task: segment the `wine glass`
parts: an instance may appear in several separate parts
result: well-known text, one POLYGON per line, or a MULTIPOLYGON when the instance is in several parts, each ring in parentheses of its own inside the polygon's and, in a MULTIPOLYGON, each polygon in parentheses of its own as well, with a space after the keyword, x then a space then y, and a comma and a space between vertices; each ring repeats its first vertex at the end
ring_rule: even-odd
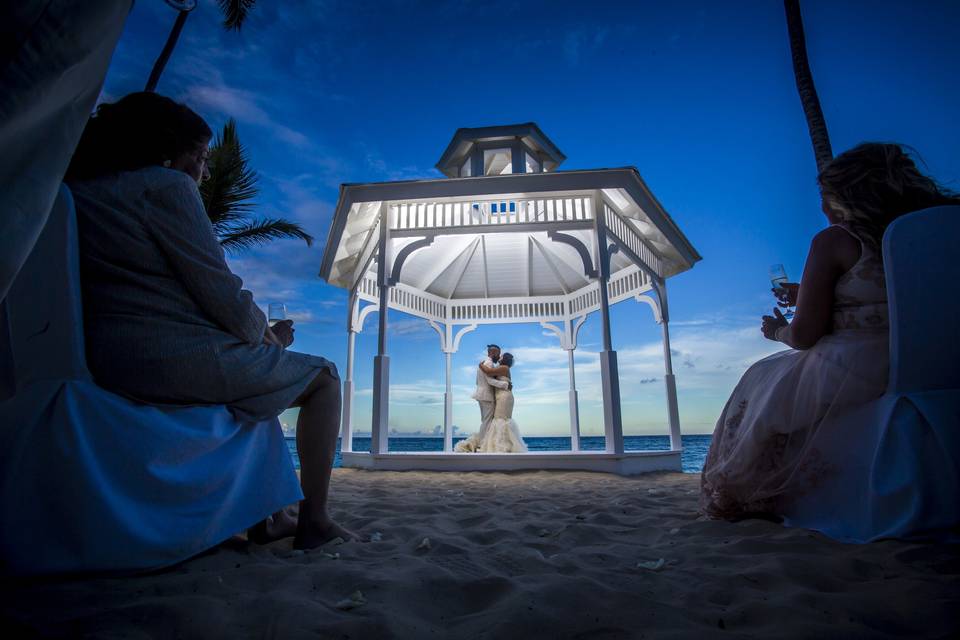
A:
MULTIPOLYGON (((790 281, 782 264, 775 264, 770 266, 769 273, 770 280, 774 289, 783 289, 783 285, 790 281)), ((793 318, 794 312, 791 305, 786 308, 783 313, 784 317, 788 319, 793 318)))
POLYGON ((272 327, 278 322, 287 319, 286 306, 282 303, 270 303, 268 306, 268 322, 270 327, 272 327))

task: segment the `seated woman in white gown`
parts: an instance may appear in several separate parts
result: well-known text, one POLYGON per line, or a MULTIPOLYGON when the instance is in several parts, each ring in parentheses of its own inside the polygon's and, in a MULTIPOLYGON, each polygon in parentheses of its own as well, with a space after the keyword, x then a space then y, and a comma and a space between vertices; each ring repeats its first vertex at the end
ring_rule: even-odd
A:
POLYGON ((835 158, 818 176, 823 210, 831 224, 813 238, 801 282, 777 291, 782 306, 797 304, 791 324, 774 308, 775 316, 763 316, 763 336, 792 347, 757 362, 746 371, 728 401, 718 421, 702 473, 700 506, 704 514, 713 518, 776 517, 784 513, 784 505, 816 484, 827 470, 815 443, 818 430, 828 417, 880 397, 886 389, 888 374, 888 310, 881 247, 884 230, 897 217, 916 210, 960 202, 922 173, 898 144, 864 143, 835 158))
MULTIPOLYGON (((514 402, 512 387, 508 386, 504 388, 497 388, 495 394, 494 418, 477 433, 458 443, 455 451, 462 452, 507 453, 527 452, 527 448, 512 417, 514 402)), ((510 369, 514 362, 514 355, 504 352, 497 367, 490 368, 481 363, 480 367, 486 375, 494 377, 501 381, 510 382, 510 369)))

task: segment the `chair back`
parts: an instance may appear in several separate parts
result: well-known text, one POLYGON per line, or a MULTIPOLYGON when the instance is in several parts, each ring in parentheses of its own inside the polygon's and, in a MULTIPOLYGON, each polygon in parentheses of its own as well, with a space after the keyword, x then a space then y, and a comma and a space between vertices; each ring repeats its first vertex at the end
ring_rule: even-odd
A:
POLYGON ((960 257, 960 206, 943 206, 918 211, 902 216, 889 225, 883 237, 883 251, 890 320, 890 374, 888 392, 897 394, 948 389, 960 389, 960 257))
POLYGON ((79 265, 79 252, 76 217, 72 195, 65 185, 61 186, 49 218, 35 246, 12 286, 4 303, 6 311, 5 343, 4 355, 12 365, 13 386, 16 391, 32 382, 48 379, 90 379, 85 358, 79 265))

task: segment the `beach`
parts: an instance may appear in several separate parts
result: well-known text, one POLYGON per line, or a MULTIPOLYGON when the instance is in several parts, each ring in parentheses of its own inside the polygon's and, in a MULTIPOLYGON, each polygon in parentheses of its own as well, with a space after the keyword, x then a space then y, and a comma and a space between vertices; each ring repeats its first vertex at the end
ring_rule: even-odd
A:
POLYGON ((887 541, 865 545, 843 545, 816 533, 759 520, 730 523, 697 519, 697 474, 664 473, 628 478, 581 472, 479 473, 373 472, 335 468, 331 500, 335 517, 367 539, 306 552, 294 551, 289 539, 258 547, 237 536, 205 554, 167 570, 139 577, 4 581, 1 609, 7 637, 188 638, 654 638, 731 637, 822 638, 951 637, 960 631, 960 550, 955 546, 887 541))

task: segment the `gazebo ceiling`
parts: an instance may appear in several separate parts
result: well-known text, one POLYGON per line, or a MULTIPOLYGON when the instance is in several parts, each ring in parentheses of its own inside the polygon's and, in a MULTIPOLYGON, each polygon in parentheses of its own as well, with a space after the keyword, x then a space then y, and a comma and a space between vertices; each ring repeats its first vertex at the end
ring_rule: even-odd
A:
MULTIPOLYGON (((433 244, 414 253, 404 263, 399 283, 447 299, 510 298, 515 297, 532 298, 563 296, 586 286, 592 281, 584 273, 581 258, 572 246, 552 241, 545 232, 462 234, 437 237, 433 244)), ((612 260, 611 271, 616 272, 631 265, 630 259, 616 253, 612 260)), ((591 233, 584 231, 568 232, 589 246, 591 233)), ((395 245, 398 251, 415 239, 404 239, 395 245)), ((376 269, 375 260, 370 269, 376 269)))
MULTIPOLYGON (((454 226, 421 217, 416 228, 392 229, 390 242, 393 256, 418 239, 430 234, 434 243, 411 253, 404 263, 398 282, 445 299, 523 297, 547 297, 567 294, 590 284, 577 251, 572 246, 549 239, 546 226, 578 238, 595 253, 595 231, 587 228, 589 220, 550 223, 545 200, 572 202, 598 192, 662 263, 665 278, 689 269, 701 258, 646 187, 635 168, 627 168, 347 185, 343 185, 326 244, 320 275, 331 284, 348 289, 356 285, 359 278, 376 269, 376 249, 380 215, 384 211, 393 216, 391 227, 398 227, 399 204, 406 220, 406 206, 426 206, 440 211, 445 205, 449 222, 451 207, 460 206, 476 219, 457 218, 454 226), (534 204, 536 225, 489 224, 478 216, 492 201, 511 208, 504 215, 513 215, 526 204, 534 204)), ((626 255, 614 253, 610 271, 615 272, 633 264, 626 255)))

